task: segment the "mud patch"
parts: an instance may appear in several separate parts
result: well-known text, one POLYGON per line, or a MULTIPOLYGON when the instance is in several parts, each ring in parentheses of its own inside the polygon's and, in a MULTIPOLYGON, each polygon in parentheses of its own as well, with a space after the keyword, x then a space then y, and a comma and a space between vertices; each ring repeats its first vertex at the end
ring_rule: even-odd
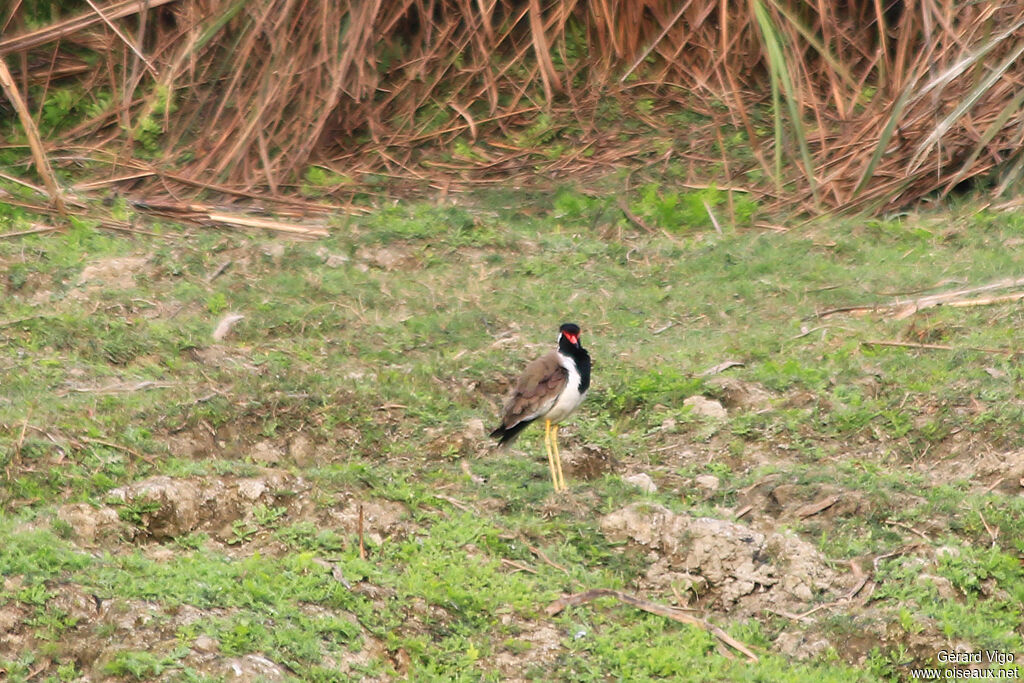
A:
POLYGON ((825 557, 810 544, 792 535, 775 532, 765 534, 735 522, 677 514, 660 505, 635 503, 603 517, 600 523, 601 529, 610 540, 636 543, 651 550, 646 578, 653 588, 682 590, 696 594, 702 606, 735 609, 747 614, 753 614, 767 608, 794 610, 825 594, 841 591, 848 582, 829 567, 825 557))
POLYGON ((79 290, 77 294, 81 297, 99 290, 122 290, 131 288, 135 286, 135 275, 144 269, 148 261, 148 257, 114 257, 97 260, 85 266, 80 274, 78 282, 79 290))
POLYGON ((751 382, 745 382, 734 378, 718 376, 707 380, 706 384, 714 388, 721 398, 721 402, 728 410, 758 410, 769 407, 774 397, 772 393, 759 384, 751 382))
POLYGON ((125 487, 112 490, 108 495, 108 501, 116 502, 122 511, 119 516, 133 522, 146 536, 155 540, 165 540, 196 531, 208 531, 220 537, 229 538, 231 522, 250 516, 252 507, 258 504, 269 506, 291 499, 296 489, 304 486, 303 482, 287 472, 279 470, 263 470, 258 476, 247 478, 227 478, 210 481, 202 479, 178 479, 166 476, 156 476, 125 487))
POLYGON ((393 244, 385 247, 361 247, 356 251, 357 266, 361 269, 375 268, 388 271, 397 270, 406 270, 415 268, 418 264, 411 248, 405 245, 393 244))
POLYGON ((56 513, 57 518, 69 527, 72 537, 78 544, 87 547, 100 543, 133 538, 137 530, 132 526, 121 520, 116 510, 108 506, 96 507, 87 503, 76 503, 62 506, 56 513))
POLYGON ((573 449, 561 451, 564 473, 574 479, 587 480, 593 480, 617 469, 618 463, 606 450, 589 444, 582 444, 573 449))
POLYGON ((502 680, 514 682, 532 680, 523 676, 524 672, 536 667, 542 667, 554 661, 562 651, 561 635, 553 626, 546 624, 535 625, 526 623, 523 631, 505 641, 502 649, 493 658, 494 665, 502 674, 502 680))
POLYGON ((968 480, 975 490, 996 491, 1009 495, 1024 495, 1024 450, 1015 450, 1007 452, 997 453, 990 451, 976 452, 967 452, 960 456, 945 460, 940 468, 935 467, 933 461, 921 462, 918 469, 936 485, 946 484, 951 481, 968 480))

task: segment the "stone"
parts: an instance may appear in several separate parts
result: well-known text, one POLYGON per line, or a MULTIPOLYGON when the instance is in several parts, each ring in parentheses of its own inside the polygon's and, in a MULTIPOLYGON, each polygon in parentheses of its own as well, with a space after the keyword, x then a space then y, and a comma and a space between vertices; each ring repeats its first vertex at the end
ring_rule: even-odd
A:
POLYGON ((623 478, 624 481, 638 488, 645 493, 655 493, 658 489, 652 478, 647 473, 637 473, 623 478))
POLYGON ((727 416, 727 411, 718 401, 698 395, 686 398, 682 405, 690 407, 693 414, 696 415, 713 419, 725 419, 727 416))
POLYGON ((707 497, 719 491, 720 486, 720 481, 718 477, 708 474, 695 476, 694 482, 695 486, 703 491, 707 497))

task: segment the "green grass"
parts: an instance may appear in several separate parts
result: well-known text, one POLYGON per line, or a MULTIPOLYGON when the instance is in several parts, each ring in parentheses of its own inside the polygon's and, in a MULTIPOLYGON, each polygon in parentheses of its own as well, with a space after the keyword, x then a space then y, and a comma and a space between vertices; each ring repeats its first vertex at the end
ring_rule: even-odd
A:
MULTIPOLYGON (((821 223, 780 234, 708 226, 704 202, 717 209, 725 198, 715 190, 692 196, 649 185, 635 199, 632 210, 665 231, 638 235, 613 203, 564 188, 517 211, 482 196, 455 208, 412 204, 339 221, 332 238, 309 244, 211 231, 186 234, 167 226, 164 238, 117 238, 80 223, 68 233, 2 241, 0 448, 0 615, 16 615, 15 645, 0 647, 0 668, 12 680, 110 676, 123 680, 220 680, 229 658, 259 653, 299 681, 401 677, 417 680, 642 680, 819 681, 899 679, 955 642, 1020 654, 1024 588, 1021 497, 989 485, 999 474, 972 476, 979 454, 995 461, 1023 447, 1021 368, 1015 358, 976 349, 1016 349, 1023 315, 1017 303, 926 310, 900 321, 884 315, 814 317, 829 308, 887 302, 903 292, 972 285, 1022 274, 1009 241, 1024 235, 1020 217, 965 209, 882 221, 821 223), (562 595, 596 587, 621 589, 664 604, 677 600, 646 582, 651 550, 613 543, 600 531, 600 516, 645 499, 681 513, 726 519, 750 500, 754 510, 740 522, 788 528, 817 545, 841 574, 854 562, 871 574, 871 592, 798 623, 770 613, 710 609, 709 618, 758 651, 759 664, 723 657, 709 633, 606 599, 547 616, 546 605, 562 595), (553 343, 559 322, 580 322, 596 366, 589 401, 562 431, 563 450, 599 458, 607 465, 586 480, 570 474, 571 502, 552 497, 539 430, 528 431, 511 450, 495 452, 470 424, 493 425, 510 376, 553 343), (274 446, 294 488, 159 543, 145 533, 159 506, 141 499, 113 505, 110 491, 160 474, 204 484, 262 475, 258 444, 274 446), (767 400, 716 421, 699 417, 682 401, 698 394, 728 402, 728 390, 699 372, 728 360, 744 363, 725 374, 769 392, 767 400), (57 511, 72 502, 114 508, 124 527, 87 545, 57 511), (854 503, 843 515, 786 516, 757 490, 790 485, 798 506, 837 490, 854 503), (89 287, 78 282, 85 266, 123 255, 146 259, 125 287, 89 287), (781 651, 779 636, 795 630, 831 645, 803 661, 781 651), (395 520, 367 516, 362 558, 353 515, 358 503, 395 506, 395 520), (646 495, 621 480, 637 470, 652 474, 660 490, 646 495), (209 333, 228 311, 245 315, 223 343, 209 333), (871 346, 870 339, 951 345, 956 351, 871 346), (134 640, 110 615, 144 613, 134 640), (717 476, 720 489, 704 495, 692 481, 702 473, 717 476), (199 636, 217 643, 212 659, 195 655, 199 636), (952 594, 916 577, 921 571, 949 582, 952 594), (87 613, 91 595, 108 607, 87 613), (312 451, 298 456, 300 435, 312 451), (232 267, 209 280, 226 259, 232 267)), ((1 212, 4 229, 15 229, 29 218, 15 210, 1 212)))

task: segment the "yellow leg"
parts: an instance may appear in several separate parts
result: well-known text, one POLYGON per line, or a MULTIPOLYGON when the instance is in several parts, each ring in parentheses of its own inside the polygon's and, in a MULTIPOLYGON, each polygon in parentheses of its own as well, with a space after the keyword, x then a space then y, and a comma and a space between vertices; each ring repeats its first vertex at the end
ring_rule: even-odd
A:
POLYGON ((558 426, 556 423, 552 428, 552 434, 551 439, 555 465, 557 471, 558 483, 556 486, 556 491, 566 491, 569 489, 565 484, 560 455, 558 448, 557 441, 558 426))
POLYGON ((555 463, 554 454, 552 448, 551 434, 552 432, 552 426, 550 421, 545 420, 545 435, 544 440, 545 448, 548 459, 549 468, 551 473, 553 485, 556 492, 559 491, 559 488, 555 463))

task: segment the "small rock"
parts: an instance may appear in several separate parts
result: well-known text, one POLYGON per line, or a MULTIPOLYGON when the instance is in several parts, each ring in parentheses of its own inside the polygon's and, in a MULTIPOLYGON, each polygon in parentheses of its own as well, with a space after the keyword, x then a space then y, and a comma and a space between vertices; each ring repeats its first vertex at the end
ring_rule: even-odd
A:
POLYGON ((716 377, 708 380, 707 384, 720 390, 724 405, 731 409, 754 410, 770 405, 773 395, 759 384, 746 382, 730 377, 716 377))
POLYGON ((245 317, 241 314, 235 313, 228 313, 219 321, 212 333, 213 340, 219 342, 224 340, 231 331, 234 325, 245 317))
POLYGON ((351 261, 347 255, 334 253, 330 252, 326 247, 322 247, 316 251, 317 256, 321 258, 326 266, 330 268, 337 268, 351 261))
POLYGON ((951 557, 957 557, 961 554, 959 549, 955 547, 951 546, 943 546, 935 549, 935 555, 937 559, 948 556, 951 557))
POLYGON ((831 645, 826 639, 812 637, 808 634, 799 632, 784 632, 779 635, 775 642, 776 648, 782 653, 800 660, 809 659, 826 651, 831 645))
POLYGON ((781 507, 786 508, 803 502, 807 495, 801 486, 794 484, 781 484, 772 489, 770 494, 771 498, 781 507))
POLYGON ((162 564, 172 562, 179 553, 176 549, 163 545, 158 544, 148 547, 145 553, 148 560, 162 564))
POLYGON ((247 655, 231 659, 225 663, 228 670, 228 680, 255 681, 279 681, 285 679, 285 672, 279 665, 263 656, 255 654, 247 654, 247 655))
POLYGON ((357 250, 356 257, 362 262, 370 266, 389 271, 405 267, 413 261, 411 249, 402 246, 392 245, 393 246, 375 248, 363 247, 357 250))
POLYGON ((262 250, 264 255, 270 258, 276 262, 282 259, 286 251, 284 243, 279 242, 271 242, 271 243, 264 245, 262 250))
POLYGON ((219 642, 215 639, 207 635, 199 635, 194 642, 193 647, 196 651, 204 653, 215 653, 219 651, 219 642))
POLYGON ((126 505, 139 506, 143 503, 156 505, 152 508, 142 508, 137 523, 147 531, 156 540, 171 538, 193 531, 201 521, 202 496, 200 487, 192 482, 161 475, 152 477, 125 487, 111 490, 107 495, 110 500, 119 501, 126 505))
POLYGON ((474 439, 481 439, 485 437, 486 431, 485 425, 483 420, 479 418, 474 418, 467 421, 464 434, 467 438, 474 439))
POLYGON ((57 518, 70 526, 72 534, 76 541, 84 545, 90 545, 103 538, 108 536, 112 537, 120 533, 127 533, 129 526, 121 521, 115 509, 108 507, 95 508, 87 503, 76 503, 62 506, 57 512, 57 518))
POLYGON ((253 448, 249 453, 249 457, 255 462, 268 465, 279 465, 285 455, 282 449, 270 441, 262 441, 255 444, 253 448))
POLYGON ((300 433, 293 437, 288 444, 288 453, 293 462, 298 466, 303 468, 311 466, 315 460, 315 449, 313 444, 307 436, 300 433))
POLYGON ((253 478, 243 479, 238 481, 237 490, 240 497, 250 501, 257 501, 268 489, 267 483, 261 479, 253 478))
POLYGON ((684 400, 683 405, 691 408, 693 414, 714 419, 723 419, 727 417, 727 412, 720 402, 699 395, 695 395, 684 400))
POLYGON ((957 598, 957 593, 951 582, 948 578, 944 577, 927 574, 921 574, 916 577, 915 582, 925 584, 930 583, 934 585, 940 597, 944 599, 951 600, 957 598))
POLYGON ((719 490, 720 486, 720 481, 718 477, 708 474, 707 474, 697 476, 694 481, 695 486, 703 491, 706 496, 711 496, 719 490))
POLYGON ((654 493, 657 491, 657 487, 652 478, 647 473, 638 473, 626 477, 622 480, 635 486, 645 493, 654 493))

